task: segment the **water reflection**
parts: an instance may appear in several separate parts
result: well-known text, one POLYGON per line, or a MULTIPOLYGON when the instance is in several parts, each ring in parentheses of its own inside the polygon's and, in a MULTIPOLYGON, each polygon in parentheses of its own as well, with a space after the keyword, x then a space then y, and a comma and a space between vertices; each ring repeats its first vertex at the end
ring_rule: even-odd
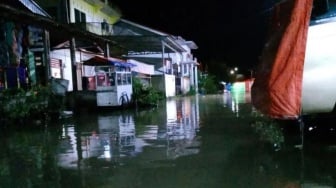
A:
MULTIPOLYGON (((32 130, 26 129, 1 131, 0 164, 0 187, 147 187, 268 187, 316 187, 320 186, 329 187, 335 187, 336 177, 336 154, 335 145, 329 141, 321 143, 321 137, 317 131, 320 124, 332 130, 335 119, 331 122, 310 120, 307 124, 307 132, 305 139, 305 147, 297 147, 297 143, 288 142, 292 137, 301 138, 295 133, 288 134, 282 129, 264 124, 252 124, 261 118, 256 117, 247 97, 243 95, 236 97, 234 93, 228 93, 224 95, 215 95, 170 99, 159 105, 158 109, 152 109, 135 112, 104 112, 84 114, 63 120, 40 130, 32 130), (274 148, 274 142, 281 143, 281 147, 274 148)), ((335 138, 335 133, 331 133, 330 139, 335 138)))
POLYGON ((140 124, 135 125, 133 114, 129 113, 119 113, 95 114, 87 115, 91 121, 86 121, 81 120, 78 128, 73 124, 64 124, 62 128, 62 135, 60 140, 58 157, 59 165, 64 168, 77 168, 86 167, 79 165, 86 164, 79 161, 94 158, 110 161, 120 162, 120 159, 126 157, 133 157, 138 155, 142 152, 144 147, 161 148, 157 150, 161 154, 157 154, 155 158, 149 160, 166 159, 173 159, 185 155, 198 154, 200 142, 197 138, 198 122, 197 102, 191 102, 191 98, 174 100, 167 100, 165 105, 166 114, 160 114, 164 117, 155 117, 161 120, 164 119, 163 123, 158 122, 155 124, 140 124), (96 123, 91 120, 96 119, 96 123))
POLYGON ((167 139, 167 158, 174 158, 185 155, 196 154, 199 152, 199 148, 200 144, 199 140, 196 134, 199 129, 198 118, 198 98, 196 98, 195 103, 191 103, 191 98, 184 98, 186 99, 172 100, 168 100, 166 106, 167 117, 166 128, 162 130, 160 135, 160 139, 167 139))
POLYGON ((20 187, 60 187, 60 182, 61 176, 58 169, 57 161, 54 156, 56 155, 55 149, 56 143, 55 137, 47 131, 33 131, 28 133, 21 130, 15 130, 15 132, 7 130, 1 129, 1 137, 0 137, 2 145, 0 148, 0 187, 11 187, 15 188, 20 187))
POLYGON ((248 103, 251 103, 251 96, 250 92, 240 91, 236 91, 232 90, 234 91, 228 91, 223 93, 222 98, 223 96, 223 106, 226 107, 230 108, 233 113, 238 117, 239 115, 240 105, 248 103))
MULTIPOLYGON (((94 115, 89 115, 90 119, 95 119, 97 122, 88 122, 88 124, 80 124, 85 129, 75 129, 75 125, 71 124, 67 124, 63 125, 62 138, 59 145, 60 149, 58 156, 59 165, 64 168, 81 168, 80 164, 87 164, 80 161, 92 158, 102 159, 108 161, 115 161, 122 157, 135 155, 136 151, 136 146, 135 127, 132 115, 100 115, 96 114, 94 115)), ((85 168, 89 166, 81 166, 85 168)))

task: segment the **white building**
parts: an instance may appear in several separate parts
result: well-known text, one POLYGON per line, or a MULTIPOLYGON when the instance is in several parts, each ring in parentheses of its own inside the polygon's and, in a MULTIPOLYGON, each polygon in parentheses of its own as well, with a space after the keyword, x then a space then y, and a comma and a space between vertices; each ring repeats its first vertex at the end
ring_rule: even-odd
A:
POLYGON ((113 39, 127 48, 128 50, 124 57, 140 61, 149 64, 154 65, 155 72, 151 79, 152 86, 164 92, 166 97, 171 97, 177 94, 185 94, 191 90, 191 85, 197 92, 197 60, 192 55, 191 50, 198 48, 195 43, 191 41, 185 41, 183 38, 174 36, 124 19, 121 19, 113 25, 113 39))
POLYGON ((109 47, 111 44, 115 44, 114 42, 101 36, 109 35, 113 32, 112 24, 119 20, 121 16, 119 12, 112 8, 108 1, 94 0, 69 0, 65 3, 61 0, 48 1, 40 0, 36 0, 41 6, 53 13, 52 15, 58 22, 70 25, 77 31, 63 33, 59 31, 51 31, 51 42, 50 47, 51 67, 50 74, 52 77, 61 78, 69 80, 68 91, 74 91, 81 90, 82 83, 81 80, 81 63, 95 55, 103 55, 107 56, 111 53, 109 47), (80 29, 83 32, 79 32, 80 29))

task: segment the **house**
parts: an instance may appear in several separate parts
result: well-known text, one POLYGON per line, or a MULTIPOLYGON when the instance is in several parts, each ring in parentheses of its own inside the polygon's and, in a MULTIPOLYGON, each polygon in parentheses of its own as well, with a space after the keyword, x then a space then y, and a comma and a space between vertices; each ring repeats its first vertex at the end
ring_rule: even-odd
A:
MULTIPOLYGON (((51 77, 69 80, 67 91, 71 92, 83 90, 82 68, 83 62, 97 55, 108 57, 112 56, 136 62, 143 67, 134 69, 134 75, 142 77, 144 81, 165 93, 167 98, 180 93, 186 93, 193 87, 197 90, 197 59, 192 57, 191 50, 198 48, 192 41, 186 41, 180 37, 175 36, 143 26, 127 20, 121 19, 120 13, 111 6, 107 0, 55 0, 51 1, 35 0, 37 1, 27 0, 12 1, 6 0, 5 4, 1 4, 1 16, 10 17, 12 21, 31 26, 27 27, 29 35, 36 38, 29 40, 31 46, 23 48, 26 54, 21 54, 17 60, 35 63, 24 63, 29 65, 25 74, 29 75, 28 79, 19 77, 22 83, 10 83, 5 80, 9 78, 2 68, 0 75, 0 88, 11 86, 19 87, 27 82, 31 84, 46 84, 51 77), (38 4, 46 10, 41 9, 38 4)), ((2 23, 2 30, 7 30, 8 25, 2 23)), ((5 51, 10 48, 1 48, 5 51)), ((4 42, 2 46, 9 45, 4 42)), ((15 54, 13 53, 1 53, 5 54, 15 54)), ((9 62, 5 60, 1 62, 9 62)))
POLYGON ((68 91, 79 91, 83 89, 82 87, 83 83, 81 78, 82 72, 82 65, 83 61, 87 60, 97 55, 103 55, 108 58, 112 54, 116 54, 111 50, 118 47, 115 42, 104 37, 105 35, 109 35, 113 32, 112 25, 115 22, 121 17, 120 13, 111 6, 108 1, 94 0, 61 0, 49 1, 37 0, 37 2, 52 14, 52 15, 58 22, 66 24, 76 29, 81 30, 88 36, 93 36, 91 37, 83 37, 76 35, 61 35, 56 31, 52 32, 50 55, 51 61, 51 76, 69 80, 68 91))
POLYGON ((191 86, 197 89, 197 59, 192 57, 191 50, 198 48, 193 41, 186 41, 180 37, 177 37, 124 19, 121 19, 113 25, 113 34, 111 37, 116 41, 124 46, 128 49, 127 54, 124 55, 125 58, 132 59, 149 64, 154 65, 155 72, 151 79, 153 87, 164 92, 166 97, 171 97, 181 93, 186 94, 191 88, 191 86))
POLYGON ((181 88, 180 93, 184 94, 188 93, 191 89, 194 89, 197 94, 198 90, 198 73, 197 75, 198 70, 197 66, 198 66, 197 58, 194 58, 190 50, 194 50, 198 48, 196 44, 192 41, 187 41, 181 37, 179 37, 181 36, 177 37, 177 41, 186 51, 187 52, 182 52, 182 58, 180 68, 181 68, 180 75, 180 84, 181 88))

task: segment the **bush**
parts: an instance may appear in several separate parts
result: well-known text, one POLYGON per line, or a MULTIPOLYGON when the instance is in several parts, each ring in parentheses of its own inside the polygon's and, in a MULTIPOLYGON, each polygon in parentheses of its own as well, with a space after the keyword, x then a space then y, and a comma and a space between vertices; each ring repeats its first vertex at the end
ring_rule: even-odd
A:
POLYGON ((196 93, 196 91, 194 87, 191 87, 189 91, 186 95, 189 96, 197 94, 196 93))
POLYGON ((199 81, 199 85, 200 91, 202 94, 213 94, 217 93, 218 89, 215 81, 215 77, 210 75, 205 75, 207 76, 200 77, 199 81))
POLYGON ((146 86, 142 84, 140 80, 137 78, 133 78, 133 92, 132 97, 133 103, 137 106, 155 106, 157 105, 159 101, 164 99, 164 94, 161 92, 150 86, 146 86))
POLYGON ((54 95, 51 91, 50 87, 40 86, 36 86, 26 91, 22 89, 7 89, 2 91, 0 95, 0 111, 3 115, 3 119, 14 120, 30 118, 42 118, 49 113, 59 112, 57 111, 62 108, 63 104, 60 100, 63 100, 58 96, 54 95))
POLYGON ((284 136, 281 129, 280 130, 279 124, 272 120, 258 120, 254 122, 251 125, 259 135, 260 136, 260 140, 263 141, 267 142, 277 149, 281 148, 280 147, 284 142, 284 136))

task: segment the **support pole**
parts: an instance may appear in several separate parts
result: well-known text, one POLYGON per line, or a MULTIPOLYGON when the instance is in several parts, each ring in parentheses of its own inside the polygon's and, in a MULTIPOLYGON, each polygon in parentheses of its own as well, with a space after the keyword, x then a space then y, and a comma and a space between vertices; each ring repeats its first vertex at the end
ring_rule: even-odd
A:
POLYGON ((75 39, 73 36, 70 40, 70 49, 71 63, 72 67, 71 65, 72 71, 72 77, 73 91, 77 91, 78 90, 77 83, 77 70, 75 48, 76 50, 75 39))
POLYGON ((303 185, 304 183, 304 171, 305 167, 304 154, 304 128, 305 130, 304 122, 302 116, 300 116, 298 120, 300 128, 301 144, 301 152, 300 150, 301 158, 301 166, 300 173, 301 171, 300 176, 300 184, 303 185))
POLYGON ((105 43, 104 53, 104 57, 106 57, 106 58, 110 57, 110 47, 108 42, 105 43))
POLYGON ((44 57, 45 63, 45 80, 46 78, 45 82, 48 83, 50 78, 51 78, 51 74, 50 61, 50 36, 48 31, 46 30, 44 30, 44 53, 45 59, 44 57))

